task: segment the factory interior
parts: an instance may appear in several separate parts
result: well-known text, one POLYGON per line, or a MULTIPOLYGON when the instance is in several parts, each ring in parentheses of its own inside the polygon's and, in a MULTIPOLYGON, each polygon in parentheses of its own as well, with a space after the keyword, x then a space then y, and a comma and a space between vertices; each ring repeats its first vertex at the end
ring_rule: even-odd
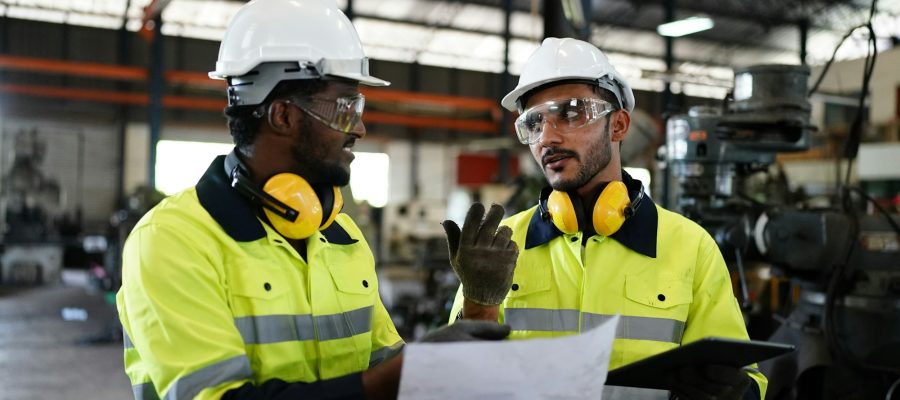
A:
MULTIPOLYGON (((727 265, 732 288, 750 339, 794 344, 790 362, 760 366, 768 379, 768 399, 900 399, 900 0, 874 0, 336 0, 355 28, 369 62, 369 74, 392 83, 385 87, 363 87, 365 136, 354 144, 349 185, 342 187, 343 211, 354 220, 372 251, 380 298, 400 336, 407 344, 448 323, 460 283, 451 265, 443 220, 463 222, 472 203, 503 205, 507 217, 534 207, 547 181, 531 151, 516 138, 517 113, 501 107, 501 98, 516 86, 528 59, 546 37, 572 37, 591 43, 604 53, 635 93, 627 138, 620 145, 621 165, 654 203, 696 222, 713 238, 727 265)), ((125 372, 123 328, 117 313, 116 295, 122 284, 122 254, 131 230, 160 200, 196 186, 213 159, 235 148, 222 111, 229 102, 224 81, 210 78, 229 22, 246 2, 226 0, 0 0, 0 399, 131 399, 138 395, 125 372)))

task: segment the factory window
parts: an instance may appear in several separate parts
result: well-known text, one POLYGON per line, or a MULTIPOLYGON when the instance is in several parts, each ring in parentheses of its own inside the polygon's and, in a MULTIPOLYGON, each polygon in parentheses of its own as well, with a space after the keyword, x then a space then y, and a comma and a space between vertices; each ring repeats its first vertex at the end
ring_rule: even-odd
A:
POLYGON ((352 194, 356 201, 360 201, 364 200, 374 207, 383 207, 387 204, 388 196, 389 156, 383 153, 354 152, 355 158, 351 165, 351 182, 350 182, 352 194))
POLYGON ((155 167, 156 189, 168 195, 173 194, 187 188, 194 186, 209 166, 210 162, 218 155, 227 154, 233 148, 233 144, 201 142, 162 140, 157 143, 157 158, 155 167))

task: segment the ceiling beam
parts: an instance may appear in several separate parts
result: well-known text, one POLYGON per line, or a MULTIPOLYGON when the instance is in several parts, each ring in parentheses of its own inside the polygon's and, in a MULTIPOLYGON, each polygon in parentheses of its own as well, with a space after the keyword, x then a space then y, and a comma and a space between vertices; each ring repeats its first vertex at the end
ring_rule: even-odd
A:
MULTIPOLYGON (((444 23, 434 24, 428 24, 424 21, 419 21, 401 18, 389 18, 361 13, 357 11, 354 18, 361 18, 379 21, 403 23, 431 28, 452 30, 462 32, 499 36, 503 34, 501 33, 483 30, 455 27, 449 24, 444 23)), ((796 50, 794 49, 782 48, 745 41, 731 41, 713 40, 701 38, 691 38, 688 40, 699 42, 705 42, 709 44, 729 46, 735 46, 766 51, 791 52, 796 50)), ((592 23, 635 30, 656 35, 655 30, 643 29, 624 25, 616 21, 602 21, 594 20, 592 23)), ((712 62, 708 60, 694 57, 679 57, 677 61, 682 62, 690 62, 715 66, 729 67, 733 67, 733 65, 724 64, 712 62)), ((662 58, 659 54, 634 51, 615 50, 615 52, 628 55, 655 58, 662 58)), ((513 35, 512 39, 533 40, 530 37, 518 36, 513 35)), ((490 1, 479 1, 479 3, 490 3, 490 1)))

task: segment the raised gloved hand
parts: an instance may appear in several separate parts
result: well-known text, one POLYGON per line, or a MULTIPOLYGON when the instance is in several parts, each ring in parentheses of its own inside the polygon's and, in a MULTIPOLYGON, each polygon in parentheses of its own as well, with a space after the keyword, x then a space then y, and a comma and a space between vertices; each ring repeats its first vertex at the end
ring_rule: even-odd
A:
POLYGON ((671 391, 675 399, 682 400, 741 400, 753 381, 742 368, 720 365, 708 365, 695 367, 685 367, 679 370, 670 380, 671 391))
POLYGON ((446 220, 442 224, 446 234, 449 248, 451 265, 463 286, 463 294, 466 299, 482 305, 497 305, 501 303, 510 289, 519 248, 511 240, 512 231, 508 226, 498 227, 504 213, 503 207, 496 204, 492 205, 483 221, 485 211, 483 205, 476 203, 470 207, 461 232, 455 221, 446 220))
POLYGON ((444 326, 428 333, 419 340, 421 342, 453 342, 464 341, 487 340, 501 340, 507 337, 510 332, 510 326, 506 325, 501 325, 495 322, 489 321, 467 320, 458 320, 454 324, 444 326))

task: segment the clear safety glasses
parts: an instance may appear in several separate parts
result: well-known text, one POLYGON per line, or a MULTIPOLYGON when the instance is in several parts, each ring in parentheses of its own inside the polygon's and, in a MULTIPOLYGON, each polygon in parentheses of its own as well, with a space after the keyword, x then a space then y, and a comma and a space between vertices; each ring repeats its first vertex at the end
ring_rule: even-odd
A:
POLYGON ((352 133, 361 120, 365 104, 365 98, 362 94, 358 94, 350 97, 341 97, 334 99, 325 99, 312 97, 291 99, 289 103, 294 105, 324 124, 335 130, 345 133, 352 133))
POLYGON ((554 129, 559 129, 563 132, 583 127, 596 122, 615 110, 613 105, 600 99, 588 98, 573 98, 569 99, 549 101, 532 107, 522 112, 515 122, 515 128, 519 139, 521 143, 528 145, 538 142, 542 136, 545 124, 549 124, 554 129))

